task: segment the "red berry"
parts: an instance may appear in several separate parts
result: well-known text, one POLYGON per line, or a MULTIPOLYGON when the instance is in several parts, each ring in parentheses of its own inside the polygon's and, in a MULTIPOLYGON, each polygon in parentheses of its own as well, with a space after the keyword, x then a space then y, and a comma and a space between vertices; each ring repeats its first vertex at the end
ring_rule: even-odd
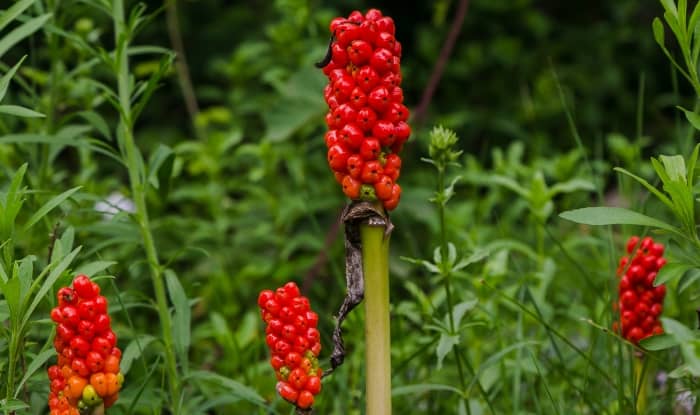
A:
POLYGON ((360 147, 360 156, 365 160, 376 160, 379 156, 381 152, 381 145, 379 141, 375 138, 366 138, 362 143, 360 147))
POLYGON ((321 390, 321 381, 320 377, 316 376, 309 376, 307 380, 306 384, 304 388, 314 395, 317 395, 321 390))
POLYGON ((278 382, 276 387, 277 391, 281 397, 289 402, 294 403, 297 399, 299 395, 298 391, 291 386, 291 385, 286 382, 278 382))
POLYGON ((306 390, 302 390, 299 394, 298 398, 296 402, 298 407, 302 409, 306 409, 312 406, 314 402, 314 397, 312 393, 310 391, 306 390))
POLYGON ((354 64, 358 66, 363 64, 369 60, 373 54, 372 46, 368 42, 364 40, 353 40, 347 50, 347 54, 350 61, 354 64))
POLYGON ((346 196, 354 200, 358 198, 360 194, 361 183, 349 175, 343 179, 342 186, 343 191, 346 196))
POLYGON ((369 161, 364 164, 362 171, 361 179, 364 184, 372 184, 376 183, 379 179, 383 171, 381 164, 377 161, 369 161))
POLYGON ((386 175, 382 175, 378 181, 376 182, 374 186, 377 197, 381 200, 386 200, 391 198, 393 187, 393 181, 390 177, 386 175))
POLYGON ((368 103, 376 112, 382 113, 387 110, 388 106, 390 102, 390 97, 389 93, 388 88, 381 86, 375 88, 369 93, 368 98, 368 103))

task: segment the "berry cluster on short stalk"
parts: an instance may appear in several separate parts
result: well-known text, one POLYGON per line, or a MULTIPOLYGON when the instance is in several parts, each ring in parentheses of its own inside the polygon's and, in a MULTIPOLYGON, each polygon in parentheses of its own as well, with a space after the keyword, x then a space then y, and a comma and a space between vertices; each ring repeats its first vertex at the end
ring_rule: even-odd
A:
POLYGON ((635 344, 647 337, 663 333, 663 329, 659 318, 662 311, 666 289, 665 285, 654 286, 654 282, 658 272, 667 262, 663 257, 664 245, 660 243, 655 243, 651 237, 646 237, 641 240, 638 236, 633 236, 628 240, 626 248, 628 256, 624 256, 620 260, 617 273, 619 279, 619 300, 615 307, 619 309, 619 324, 615 323, 613 328, 621 333, 626 339, 635 344))
POLYGON ((393 20, 376 9, 371 9, 364 16, 358 11, 354 11, 346 18, 336 18, 330 24, 333 40, 330 45, 331 61, 322 69, 330 80, 323 93, 329 109, 325 119, 329 129, 325 136, 328 162, 344 192, 350 199, 373 201, 379 199, 387 210, 394 210, 400 201, 401 188, 396 182, 400 175, 401 159, 398 154, 412 131, 407 123, 409 111, 403 104, 403 93, 400 86, 402 78, 400 67, 401 45, 395 38, 395 28, 393 20))
POLYGON ((100 287, 84 275, 77 275, 73 281, 72 287, 63 287, 57 292, 58 304, 51 312, 51 318, 57 324, 54 344, 58 357, 57 364, 48 368, 50 383, 49 406, 51 415, 79 415, 102 403, 108 408, 115 403, 124 380, 120 370, 121 351, 117 346, 117 338, 111 327, 111 320, 107 313, 107 299, 100 294, 100 287))
POLYGON ((281 397, 303 409, 310 408, 314 402, 314 396, 320 392, 322 370, 319 366, 318 357, 321 349, 320 334, 317 328, 318 315, 311 310, 308 299, 300 294, 299 287, 293 282, 289 282, 275 291, 265 290, 259 294, 258 301, 263 319, 266 323, 266 342, 270 349, 272 356, 270 362, 276 373, 278 381, 277 390, 281 397))

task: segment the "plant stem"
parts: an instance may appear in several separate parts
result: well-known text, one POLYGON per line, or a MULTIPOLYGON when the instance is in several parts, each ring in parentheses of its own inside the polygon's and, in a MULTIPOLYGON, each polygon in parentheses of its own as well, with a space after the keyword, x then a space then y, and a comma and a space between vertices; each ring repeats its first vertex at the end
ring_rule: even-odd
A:
POLYGON ((385 234, 385 227, 362 224, 360 228, 362 247, 363 269, 365 288, 365 295, 364 299, 365 307, 366 367, 366 415, 384 415, 391 414, 391 365, 390 342, 389 287, 388 258, 389 248, 389 236, 385 234))
POLYGON ((642 415, 646 414, 647 394, 647 376, 649 372, 645 366, 645 355, 639 356, 634 355, 633 358, 634 384, 636 400, 636 412, 638 415, 642 415))
POLYGON ((117 75, 118 81, 118 95, 122 112, 120 118, 121 137, 127 165, 132 194, 134 200, 136 211, 134 216, 140 231, 155 293, 157 308, 161 325, 170 393, 171 410, 175 415, 179 414, 180 390, 177 369, 177 364, 173 348, 173 342, 171 318, 162 275, 162 271, 152 233, 150 229, 142 169, 142 161, 134 142, 131 103, 131 86, 129 80, 129 65, 127 52, 129 35, 126 25, 123 0, 113 0, 113 11, 115 35, 117 75))

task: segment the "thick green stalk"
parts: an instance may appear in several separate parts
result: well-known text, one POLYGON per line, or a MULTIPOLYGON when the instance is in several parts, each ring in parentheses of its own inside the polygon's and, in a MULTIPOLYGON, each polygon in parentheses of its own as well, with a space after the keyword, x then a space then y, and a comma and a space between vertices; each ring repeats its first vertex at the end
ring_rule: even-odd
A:
POLYGON ((152 233, 150 229, 142 169, 133 137, 133 124, 131 106, 131 89, 129 79, 129 65, 127 52, 129 35, 126 26, 123 0, 113 0, 113 15, 114 21, 119 102, 122 110, 120 125, 122 132, 123 146, 125 154, 132 194, 136 210, 135 216, 141 235, 155 293, 157 308, 161 325, 170 393, 171 410, 174 414, 179 415, 180 389, 173 343, 171 318, 162 275, 162 271, 152 233))
POLYGON ((362 246, 363 268, 365 288, 365 295, 364 299, 365 309, 366 361, 366 415, 384 415, 391 414, 391 366, 390 343, 389 286, 388 259, 389 247, 389 236, 385 234, 385 227, 363 224, 360 228, 362 246))

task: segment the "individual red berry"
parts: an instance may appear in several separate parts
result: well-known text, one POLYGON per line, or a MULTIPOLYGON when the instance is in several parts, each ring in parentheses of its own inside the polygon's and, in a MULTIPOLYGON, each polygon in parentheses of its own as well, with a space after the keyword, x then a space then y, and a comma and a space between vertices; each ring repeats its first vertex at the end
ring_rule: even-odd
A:
POLYGON ((387 88, 383 86, 380 86, 375 88, 369 93, 367 101, 372 108, 379 113, 382 113, 387 110, 391 100, 389 92, 387 88))
POLYGON ((360 156, 365 160, 376 160, 379 156, 381 152, 381 145, 379 141, 375 138, 366 138, 362 143, 360 147, 360 156))
POLYGON ((378 48, 373 53, 370 58, 370 65, 380 76, 389 71, 392 70, 393 60, 394 62, 394 56, 390 50, 383 48, 378 48))
POLYGON ((367 62, 372 56, 373 52, 372 47, 367 41, 363 40, 353 40, 347 49, 348 59, 354 64, 359 66, 367 62))
POLYGON ((390 177, 386 175, 382 175, 378 181, 374 185, 377 197, 381 200, 385 200, 390 199, 392 195, 393 185, 393 181, 390 177))
POLYGON ((335 145, 329 148, 327 156, 329 165, 334 171, 342 172, 346 171, 347 160, 350 154, 346 151, 344 147, 340 145, 335 145))
POLYGON ((303 389, 306 383, 308 378, 306 373, 301 368, 297 368, 292 370, 289 375, 287 380, 290 385, 296 389, 299 390, 303 389))
POLYGON ((298 391, 291 386, 291 385, 286 382, 278 382, 276 388, 278 393, 281 397, 289 402, 294 403, 297 399, 299 395, 298 391))
MULTIPOLYGON (((355 154, 348 157, 347 162, 347 170, 350 176, 354 179, 359 179, 362 169, 364 162, 361 156, 357 154, 355 154)), ((359 194, 359 188, 358 191, 359 194)))
POLYGON ((374 87, 380 82, 379 76, 375 70, 369 66, 362 66, 356 73, 354 78, 356 83, 363 92, 367 93, 371 92, 374 87))
POLYGON ((312 393, 310 391, 306 390, 302 390, 299 394, 298 398, 296 402, 298 407, 302 409, 306 409, 312 406, 314 402, 314 397, 312 393))
POLYGON ((357 180, 349 175, 343 179, 342 186, 343 191, 346 196, 353 200, 359 198, 360 192, 361 183, 357 180))
POLYGON ((361 128, 356 125, 352 123, 347 123, 349 124, 344 125, 340 131, 340 135, 341 139, 346 146, 350 149, 358 149, 361 145, 364 138, 364 134, 361 128))
POLYGON ((363 132, 367 132, 372 131, 378 119, 376 112, 372 109, 368 107, 364 107, 359 109, 357 113, 356 123, 360 128, 363 132))
POLYGON ((311 394, 316 395, 321 392, 321 388, 322 386, 320 377, 316 376, 309 376, 305 385, 304 389, 305 389, 311 393, 311 394))

